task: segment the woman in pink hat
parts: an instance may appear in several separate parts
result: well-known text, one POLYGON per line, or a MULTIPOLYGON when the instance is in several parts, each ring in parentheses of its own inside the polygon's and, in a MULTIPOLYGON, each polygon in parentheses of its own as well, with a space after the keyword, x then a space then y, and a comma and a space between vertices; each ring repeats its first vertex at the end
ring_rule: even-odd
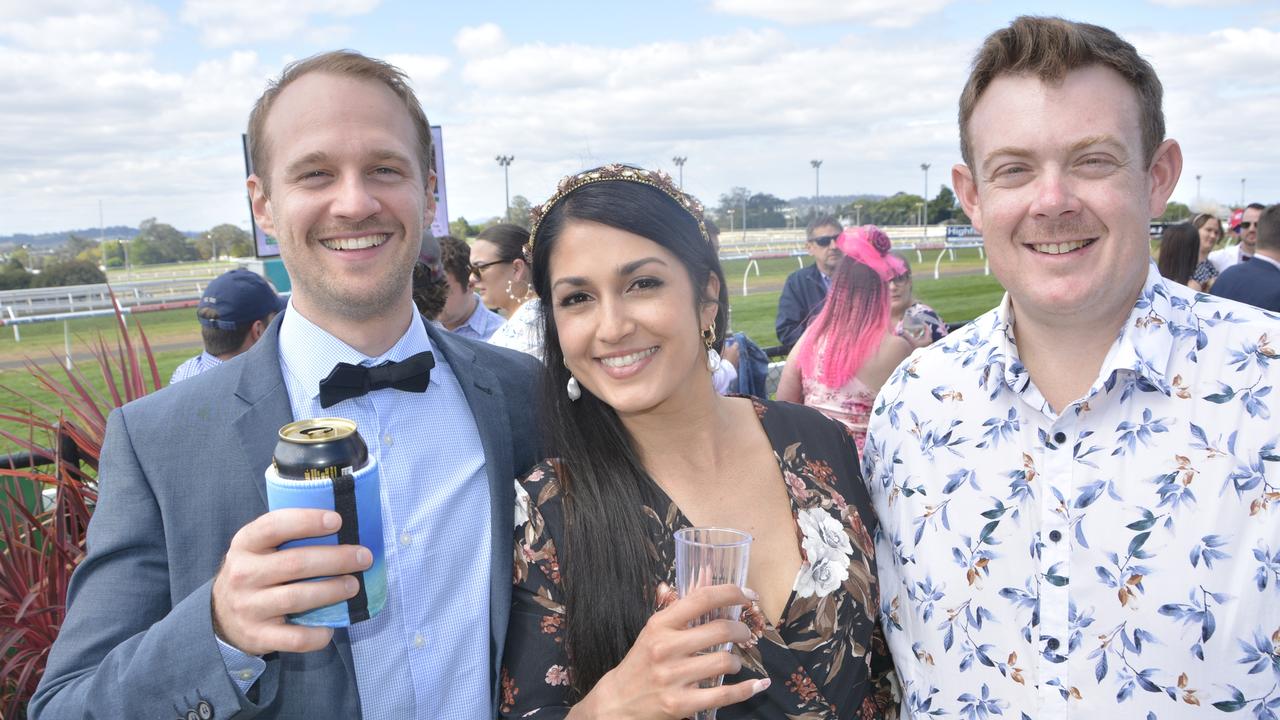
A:
POLYGON ((872 224, 844 230, 835 243, 844 254, 832 276, 831 287, 821 312, 806 330, 789 357, 778 386, 776 399, 808 405, 847 425, 860 452, 865 439, 868 418, 875 395, 896 366, 914 350, 932 341, 924 324, 906 328, 900 336, 890 332, 891 280, 907 271, 901 259, 890 253, 891 242, 882 230, 872 224))

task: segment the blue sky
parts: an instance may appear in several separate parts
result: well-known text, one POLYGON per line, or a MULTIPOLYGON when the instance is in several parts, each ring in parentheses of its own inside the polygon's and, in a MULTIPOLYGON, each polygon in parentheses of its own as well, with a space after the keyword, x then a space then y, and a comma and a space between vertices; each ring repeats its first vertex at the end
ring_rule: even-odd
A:
MULTIPOLYGON (((409 73, 432 122, 443 125, 450 216, 481 220, 503 210, 502 173, 493 156, 512 154, 511 191, 541 202, 561 175, 603 162, 625 161, 671 170, 674 155, 686 155, 685 186, 710 205, 735 185, 788 198, 813 193, 811 159, 821 157, 823 194, 921 192, 921 162, 929 162, 932 196, 958 159, 955 107, 969 58, 986 34, 1021 13, 1062 13, 1064 3, 930 0, 725 0, 621 2, 412 2, 397 0, 44 0, 0 0, 0 153, 0 234, 96 226, 101 200, 105 224, 134 224, 148 216, 194 231, 224 222, 248 226, 239 138, 252 100, 288 60, 345 46, 395 62, 409 73)), ((1150 59, 1165 82, 1168 134, 1182 142, 1187 163, 1174 199, 1196 204, 1196 174, 1201 175, 1200 204, 1238 204, 1243 177, 1249 200, 1280 201, 1280 80, 1280 6, 1261 0, 1071 2, 1068 17, 1113 27, 1150 59)))

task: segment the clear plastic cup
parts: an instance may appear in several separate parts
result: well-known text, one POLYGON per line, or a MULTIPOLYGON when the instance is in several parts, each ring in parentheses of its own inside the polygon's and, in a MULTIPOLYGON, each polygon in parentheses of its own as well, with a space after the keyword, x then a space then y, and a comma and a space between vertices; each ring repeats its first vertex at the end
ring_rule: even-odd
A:
MULTIPOLYGON (((752 540, 751 534, 733 529, 712 527, 691 527, 675 531, 676 590, 681 599, 700 586, 732 584, 742 588, 746 586, 750 547, 752 540)), ((739 620, 742 606, 730 606, 715 609, 697 619, 693 624, 698 625, 718 619, 739 620)), ((694 716, 695 720, 715 720, 716 709, 698 711, 694 716)), ((700 687, 716 687, 723 683, 723 675, 700 682, 700 687)), ((728 643, 704 649, 705 653, 727 651, 730 647, 728 643)))

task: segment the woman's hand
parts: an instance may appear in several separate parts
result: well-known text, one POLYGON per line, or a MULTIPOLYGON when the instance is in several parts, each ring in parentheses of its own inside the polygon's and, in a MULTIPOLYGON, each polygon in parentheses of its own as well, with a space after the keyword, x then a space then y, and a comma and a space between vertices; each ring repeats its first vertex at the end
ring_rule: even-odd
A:
POLYGON ((698 688, 699 681, 738 673, 742 662, 730 652, 699 653, 726 643, 744 643, 751 638, 745 623, 723 619, 689 628, 690 623, 718 608, 750 604, 750 597, 734 584, 701 587, 652 616, 621 663, 602 677, 595 687, 569 714, 574 718, 631 718, 648 720, 688 718, 700 710, 716 708, 741 702, 766 689, 770 682, 767 678, 708 688, 698 688))

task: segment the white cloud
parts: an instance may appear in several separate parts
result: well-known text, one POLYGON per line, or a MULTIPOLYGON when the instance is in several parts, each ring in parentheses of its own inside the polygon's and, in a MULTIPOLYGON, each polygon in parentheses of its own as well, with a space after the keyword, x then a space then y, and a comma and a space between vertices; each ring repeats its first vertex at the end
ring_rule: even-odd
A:
POLYGON ((461 28, 455 35, 454 43, 459 53, 465 56, 473 56, 490 55, 506 50, 507 42, 504 32, 498 25, 491 23, 486 23, 481 25, 461 28))
POLYGON ((0 39, 7 39, 13 46, 42 51, 81 52, 120 47, 124 38, 130 47, 145 47, 153 45, 160 39, 167 23, 164 14, 153 7, 135 2, 106 2, 94 0, 82 3, 7 3, 0 11, 0 39))
POLYGON ((264 41, 281 41, 297 35, 302 35, 328 43, 345 36, 346 30, 342 25, 311 27, 314 16, 351 17, 368 14, 379 6, 380 0, 186 0, 180 13, 181 20, 200 29, 202 42, 211 47, 242 46, 264 41))
POLYGON ((791 25, 846 22, 865 23, 875 27, 890 28, 912 27, 924 18, 945 8, 953 0, 912 0, 905 2, 898 0, 713 0, 712 9, 726 14, 753 17, 791 25))
POLYGON ((493 208, 501 198, 501 171, 493 161, 494 154, 515 154, 511 191, 538 201, 551 192, 559 176, 594 164, 621 160, 669 170, 673 154, 689 155, 685 173, 687 187, 711 204, 732 185, 744 185, 786 197, 812 192, 811 157, 824 158, 823 187, 874 190, 901 179, 916 188, 920 161, 949 164, 958 153, 953 110, 972 48, 968 42, 932 42, 928 54, 881 37, 817 47, 794 43, 778 30, 744 31, 687 42, 664 42, 616 48, 575 44, 526 44, 467 62, 461 71, 469 91, 454 100, 446 120, 451 208, 476 220, 475 208, 493 208))
MULTIPOLYGON (((1175 198, 1187 203, 1195 200, 1195 175, 1202 174, 1202 199, 1215 198, 1224 203, 1240 202, 1240 177, 1253 177, 1249 201, 1264 187, 1275 188, 1277 160, 1273 139, 1280 135, 1280 89, 1271 70, 1280 66, 1280 32, 1259 28, 1242 29, 1226 28, 1195 36, 1178 33, 1154 33, 1127 38, 1151 61, 1164 85, 1167 135, 1179 140, 1184 152, 1184 172, 1175 198)), ((1277 198, 1266 196, 1268 203, 1277 198)))

